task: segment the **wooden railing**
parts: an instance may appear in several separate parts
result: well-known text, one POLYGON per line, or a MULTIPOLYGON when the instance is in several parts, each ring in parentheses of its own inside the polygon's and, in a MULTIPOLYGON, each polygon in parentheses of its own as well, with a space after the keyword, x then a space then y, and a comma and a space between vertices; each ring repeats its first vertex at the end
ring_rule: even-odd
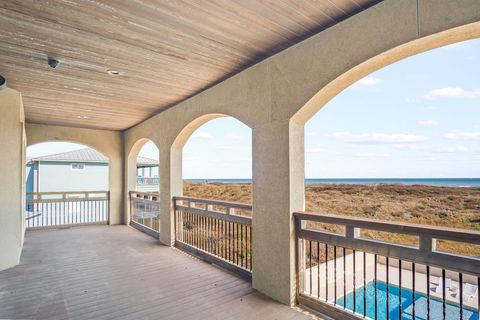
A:
POLYGON ((159 238, 160 226, 160 210, 159 193, 148 193, 133 191, 129 191, 130 201, 130 225, 154 237, 159 238))
POLYGON ((159 177, 137 177, 137 185, 159 185, 159 177))
POLYGON ((49 228, 63 226, 69 226, 93 224, 107 224, 109 220, 109 191, 82 191, 80 192, 42 192, 26 193, 25 223, 28 229, 49 228))
POLYGON ((252 209, 251 205, 184 197, 173 197, 175 216, 175 243, 178 248, 205 260, 227 269, 247 279, 251 279, 252 261, 251 253, 252 245, 252 209))
POLYGON ((480 232, 414 224, 392 222, 333 215, 294 212, 297 246, 298 302, 337 319, 458 319, 479 319, 480 305, 479 287, 480 283, 480 256, 465 256, 439 251, 436 247, 436 241, 453 241, 457 245, 480 245, 480 232), (401 234, 416 239, 416 245, 387 242, 382 239, 391 239, 390 234, 401 234))

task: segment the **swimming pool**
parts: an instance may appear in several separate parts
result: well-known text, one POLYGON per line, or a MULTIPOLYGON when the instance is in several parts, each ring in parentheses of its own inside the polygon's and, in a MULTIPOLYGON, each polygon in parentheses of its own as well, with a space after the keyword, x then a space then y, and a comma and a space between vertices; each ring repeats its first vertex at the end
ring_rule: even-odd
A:
MULTIPOLYGON (((402 288, 401 293, 402 298, 401 301, 402 306, 401 319, 399 312, 399 287, 391 284, 388 287, 389 293, 388 297, 389 309, 389 319, 396 320, 412 320, 413 300, 412 290, 402 288)), ((377 320, 387 320, 387 286, 385 282, 377 281, 377 305, 378 311, 377 316, 377 320)), ((415 292, 415 320, 427 320, 427 295, 415 292)), ((373 280, 366 285, 366 316, 373 319, 375 318, 375 288, 373 280)), ((436 298, 430 297, 430 320, 443 320, 442 301, 436 298)), ((460 319, 460 308, 458 304, 454 304, 446 302, 446 320, 456 320, 460 319)), ((364 288, 362 287, 355 291, 355 298, 356 312, 363 315, 365 314, 364 305, 364 288)), ((463 319, 468 320, 479 320, 478 311, 464 306, 463 309, 463 319)), ((353 311, 354 292, 350 292, 345 298, 346 302, 346 308, 353 311)), ((344 298, 340 297, 336 302, 340 307, 344 307, 344 298)))

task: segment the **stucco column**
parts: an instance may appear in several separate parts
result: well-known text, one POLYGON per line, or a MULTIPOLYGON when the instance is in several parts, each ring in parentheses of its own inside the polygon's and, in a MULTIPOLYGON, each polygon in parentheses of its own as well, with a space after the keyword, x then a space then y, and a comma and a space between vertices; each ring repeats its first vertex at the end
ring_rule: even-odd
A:
POLYGON ((20 92, 7 88, 0 91, 0 201, 0 270, 14 266, 19 263, 23 243, 25 227, 24 224, 24 196, 25 190, 24 186, 25 174, 25 148, 26 142, 24 126, 24 111, 20 92))
POLYGON ((169 144, 163 147, 160 147, 160 161, 159 165, 160 187, 160 239, 161 243, 170 246, 174 244, 175 237, 174 230, 174 215, 172 197, 175 196, 181 196, 183 193, 182 189, 183 185, 182 178, 182 148, 171 148, 169 144))
POLYGON ((286 121, 270 123, 253 128, 253 259, 253 287, 276 300, 289 305, 293 304, 295 299, 295 257, 293 211, 304 209, 304 153, 303 126, 286 121))

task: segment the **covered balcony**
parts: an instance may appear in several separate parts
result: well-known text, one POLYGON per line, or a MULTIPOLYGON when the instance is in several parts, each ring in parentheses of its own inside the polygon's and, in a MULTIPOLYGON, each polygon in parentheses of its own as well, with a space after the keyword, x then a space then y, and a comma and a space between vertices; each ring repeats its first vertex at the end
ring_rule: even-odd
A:
POLYGON ((0 319, 314 319, 480 319, 480 263, 479 256, 445 250, 444 242, 454 242, 461 247, 480 246, 480 232, 441 227, 305 212, 305 123, 339 92, 374 71, 415 54, 457 42, 480 37, 480 2, 470 0, 448 1, 410 0, 351 0, 270 2, 140 2, 24 1, 8 0, 0 3, 0 294, 0 319), (194 131, 210 120, 225 116, 236 118, 252 130, 252 203, 243 203, 188 197, 183 195, 182 148, 194 131), (75 142, 93 148, 108 159, 108 189, 47 192, 26 192, 25 180, 26 147, 49 141, 75 142), (151 140, 159 149, 159 162, 137 165, 139 150, 151 140), (388 241, 397 233, 413 238, 413 245, 388 241), (142 190, 141 185, 158 185, 158 190, 142 190), (158 166, 158 175, 147 168, 158 166))

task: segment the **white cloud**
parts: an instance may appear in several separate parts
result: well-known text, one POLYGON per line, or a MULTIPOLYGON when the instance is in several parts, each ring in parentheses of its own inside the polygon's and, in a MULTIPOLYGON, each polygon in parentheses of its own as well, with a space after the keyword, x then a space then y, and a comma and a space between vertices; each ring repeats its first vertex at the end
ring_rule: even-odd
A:
POLYGON ((408 144, 394 144, 393 147, 400 150, 412 150, 416 149, 415 146, 408 144))
POLYGON ((368 152, 362 152, 364 153, 359 153, 355 155, 356 157, 373 158, 383 158, 391 156, 388 154, 379 154, 368 152))
POLYGON ((454 140, 480 140, 480 132, 464 132, 457 130, 453 130, 449 132, 444 134, 443 137, 447 139, 454 140))
POLYGON ((400 133, 368 133, 354 134, 350 132, 337 132, 330 135, 329 136, 342 141, 354 143, 361 143, 384 144, 395 144, 412 143, 425 141, 429 139, 428 137, 420 135, 400 133))
POLYGON ((305 152, 310 153, 324 153, 326 151, 325 148, 321 147, 317 147, 315 148, 306 149, 308 150, 305 152))
POLYGON ((428 106, 423 109, 426 111, 432 111, 436 109, 436 108, 432 106, 428 106))
POLYGON ((199 132, 195 132, 192 136, 192 138, 207 139, 212 139, 213 137, 213 135, 207 132, 203 131, 197 131, 199 132))
POLYGON ((228 135, 227 133, 227 138, 235 140, 239 140, 242 139, 242 136, 229 133, 228 135))
POLYGON ((421 126, 436 126, 438 125, 438 121, 434 120, 425 120, 421 121, 418 121, 417 124, 421 126))
POLYGON ((456 146, 450 147, 443 147, 438 149, 433 152, 437 153, 453 153, 466 152, 469 150, 466 146, 460 145, 456 146))
POLYGON ((460 98, 480 98, 480 90, 475 90, 469 91, 459 87, 446 87, 444 88, 433 89, 428 92, 428 93, 424 95, 424 98, 431 100, 441 97, 460 98))
POLYGON ((382 82, 382 80, 381 79, 370 76, 367 76, 363 78, 354 83, 352 86, 374 86, 382 82))

